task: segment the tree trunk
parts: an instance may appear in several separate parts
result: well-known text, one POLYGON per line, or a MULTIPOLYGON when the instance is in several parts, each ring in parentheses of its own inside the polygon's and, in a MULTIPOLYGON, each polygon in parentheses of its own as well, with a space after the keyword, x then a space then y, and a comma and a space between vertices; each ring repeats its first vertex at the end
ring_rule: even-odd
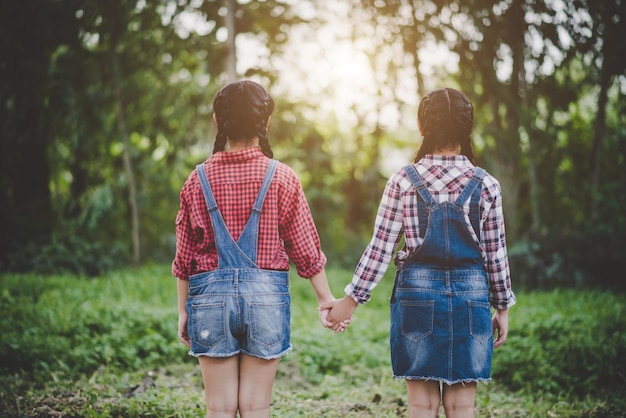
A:
POLYGON ((229 82, 236 81, 237 77, 236 68, 236 34, 235 18, 236 10, 236 0, 225 0, 227 8, 227 13, 225 17, 228 35, 227 42, 228 53, 227 58, 227 73, 229 82))
POLYGON ((413 59, 414 67, 416 75, 417 87, 417 91, 420 99, 426 95, 426 91, 423 77, 421 73, 420 66, 420 61, 418 53, 418 41, 420 36, 417 30, 417 22, 416 18, 415 11, 417 7, 422 7, 422 4, 416 5, 414 0, 412 4, 411 16, 412 22, 412 32, 415 36, 415 38, 411 50, 411 54, 413 59))
MULTIPOLYGON (((499 148, 502 161, 509 166, 501 168, 506 172, 507 179, 500 180, 507 182, 508 190, 503 190, 507 197, 504 206, 505 212, 511 218, 508 223, 513 226, 511 235, 520 236, 527 232, 527 226, 522 224, 519 218, 520 211, 518 210, 519 192, 521 187, 520 180, 520 170, 519 166, 521 161, 520 130, 522 123, 521 116, 526 96, 526 90, 524 60, 525 36, 527 29, 523 8, 524 0, 514 0, 510 8, 507 18, 509 37, 508 41, 512 51, 512 67, 511 80, 508 90, 507 98, 509 102, 506 113, 506 127, 508 138, 505 146, 499 148)), ((532 215, 539 216, 538 212, 532 215)))
POLYGON ((597 103, 597 113, 594 125, 594 132, 592 158, 591 165, 592 169, 591 176, 590 199, 591 203, 591 218, 592 222, 598 219, 598 210, 597 205, 599 197, 599 190, 601 174, 601 168, 602 152, 606 123, 606 107, 608 99, 608 91, 610 83, 610 73, 604 65, 601 71, 600 90, 597 103))
POLYGON ((56 36, 59 31, 49 35, 38 28, 45 28, 49 18, 50 5, 31 2, 9 2, 5 4, 0 19, 0 38, 12 41, 5 44, 0 59, 0 73, 3 83, 0 93, 0 258, 4 259, 12 250, 19 250, 28 243, 44 243, 50 240, 53 228, 54 218, 50 190, 50 171, 48 159, 49 131, 49 110, 47 106, 49 87, 48 71, 50 55, 59 41, 56 36), (36 29, 24 31, 25 26, 36 29))
POLYGON ((118 113, 117 118, 119 135, 121 136, 123 144, 123 152, 122 154, 124 167, 128 182, 128 200, 131 213, 131 222, 133 253, 133 260, 135 264, 139 264, 141 259, 140 234, 140 222, 137 199, 136 186, 132 161, 130 157, 130 152, 129 135, 126 122, 125 108, 122 91, 122 78, 117 55, 113 48, 112 58, 112 62, 114 73, 114 91, 117 104, 118 113))

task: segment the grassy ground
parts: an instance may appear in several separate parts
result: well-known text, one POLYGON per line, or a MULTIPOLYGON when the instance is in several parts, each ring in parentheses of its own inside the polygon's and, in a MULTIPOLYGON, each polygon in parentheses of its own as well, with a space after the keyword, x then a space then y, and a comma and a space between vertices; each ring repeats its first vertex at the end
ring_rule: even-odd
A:
MULTIPOLYGON (((56 276, 0 275, 0 417, 204 417, 204 401, 199 369, 196 362, 176 339, 176 306, 175 283, 169 273, 169 266, 158 265, 125 270, 95 279, 56 276)), ((605 352, 592 345, 599 339, 588 324, 609 324, 594 327, 609 340, 617 338, 619 345, 626 345, 623 336, 626 299, 623 295, 567 291, 518 295, 518 305, 511 311, 511 337, 506 346, 496 351, 494 357, 494 382, 478 386, 476 413, 481 417, 626 417, 626 402, 623 398, 624 367, 612 358, 606 360, 617 366, 607 372, 602 359, 608 356, 622 356, 624 351, 617 346, 605 352), (544 331, 566 335, 544 342, 544 331)), ((392 279, 389 274, 374 292, 372 301, 357 310, 354 321, 346 333, 335 335, 318 324, 314 294, 307 281, 292 276, 292 341, 295 348, 281 363, 273 395, 272 415, 276 417, 387 417, 408 416, 404 382, 392 379, 388 347, 388 300, 392 279)), ((334 293, 339 296, 351 272, 330 269, 328 273, 334 293)))

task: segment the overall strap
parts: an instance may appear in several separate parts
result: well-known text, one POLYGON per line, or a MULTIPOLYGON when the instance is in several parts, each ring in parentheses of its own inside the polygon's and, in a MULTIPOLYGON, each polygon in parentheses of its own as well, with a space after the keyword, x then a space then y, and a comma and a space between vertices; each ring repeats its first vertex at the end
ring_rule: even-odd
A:
POLYGON ((421 198, 422 198, 427 207, 432 206, 435 202, 427 188, 423 180, 414 165, 406 165, 403 169, 408 176, 411 182, 421 198))
POLYGON ((265 198, 270 186, 278 164, 277 160, 272 159, 269 164, 260 190, 255 200, 253 207, 253 212, 260 213, 262 212, 262 208, 265 198))
POLYGON ((258 235, 261 209, 275 173, 278 161, 271 160, 266 171, 262 185, 254 203, 250 216, 236 243, 227 228, 214 196, 207 177, 204 163, 197 165, 196 168, 216 238, 215 244, 217 248, 220 267, 259 268, 256 266, 258 235), (223 238, 217 240, 218 235, 223 238))
POLYGON ((479 203, 482 191, 482 181, 486 173, 485 170, 479 167, 475 167, 473 175, 469 182, 465 187, 460 195, 455 202, 455 204, 462 207, 464 203, 471 195, 469 219, 477 237, 480 239, 480 232, 479 228, 480 220, 480 210, 479 203))
POLYGON ((206 204, 208 209, 210 213, 218 209, 216 201, 213 194, 204 168, 206 164, 202 163, 196 166, 196 170, 198 174, 206 204))
POLYGON ((436 203, 427 188, 426 185, 414 165, 409 165, 402 168, 408 176, 413 186, 416 190, 418 194, 417 205, 419 225, 419 231, 420 238, 424 238, 426 233, 428 222, 428 213, 431 207, 436 203))

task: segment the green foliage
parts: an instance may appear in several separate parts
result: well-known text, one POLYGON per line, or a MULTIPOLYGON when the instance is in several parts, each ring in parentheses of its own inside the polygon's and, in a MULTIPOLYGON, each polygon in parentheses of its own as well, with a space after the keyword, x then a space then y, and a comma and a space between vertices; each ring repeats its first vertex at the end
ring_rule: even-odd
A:
MULTIPOLYGON (((144 268, 140 280, 133 276, 132 270, 127 270, 126 274, 112 273, 105 277, 87 280, 62 276, 14 275, 2 277, 2 315, 13 320, 3 322, 0 326, 3 337, 0 347, 0 361, 3 373, 24 372, 32 374, 36 380, 45 380, 51 376, 73 378, 85 373, 91 373, 102 365, 116 369, 137 369, 145 364, 158 365, 173 361, 180 353, 176 344, 175 309, 170 311, 162 309, 171 299, 171 294, 163 287, 167 284, 162 280, 158 281, 159 286, 154 286, 154 276, 163 274, 155 268, 144 268)), ((173 278, 170 284, 174 286, 173 278)))
POLYGON ((626 260, 623 256, 626 252, 626 233, 601 225, 573 231, 569 231, 560 233, 556 231, 518 243, 509 250, 509 257, 511 270, 515 284, 526 289, 585 288, 611 289, 624 292, 626 285, 623 279, 623 272, 626 268, 626 260))
POLYGON ((494 354, 494 379, 515 390, 521 390, 527 393, 538 392, 553 397, 574 395, 580 398, 590 395, 601 395, 607 392, 623 393, 626 388, 626 335, 623 331, 626 327, 626 296, 596 291, 578 291, 569 290, 546 293, 525 293, 511 312, 510 335, 505 345, 494 354))
MULTIPOLYGON (((38 417, 62 414, 69 417, 204 417, 202 385, 197 363, 176 339, 176 290, 168 265, 154 265, 136 269, 126 269, 93 279, 56 275, 52 276, 7 274, 0 275, 0 315, 7 320, 0 323, 0 409, 10 416, 38 417)), ((518 303, 510 313, 510 337, 505 346, 494 351, 494 383, 478 386, 477 417, 543 417, 548 416, 593 417, 616 416, 626 405, 623 401, 626 348, 623 332, 626 298, 605 292, 558 291, 547 293, 518 293, 518 303)), ((335 335, 319 326, 314 292, 307 280, 291 277, 293 351, 282 360, 274 390, 272 412, 275 417, 325 416, 332 417, 390 417, 407 415, 406 394, 403 382, 392 379, 388 346, 389 311, 388 300, 394 276, 389 272, 377 287, 370 302, 357 309, 353 322, 346 333, 335 335)), ((334 295, 339 296, 352 271, 329 268, 327 272, 334 295)))
POLYGON ((6 263, 6 269, 15 272, 30 272, 47 275, 64 273, 82 276, 96 276, 123 266, 128 262, 127 251, 121 242, 115 242, 108 244, 104 241, 89 239, 76 235, 66 235, 64 236, 54 236, 49 244, 38 245, 32 242, 11 253, 6 263))

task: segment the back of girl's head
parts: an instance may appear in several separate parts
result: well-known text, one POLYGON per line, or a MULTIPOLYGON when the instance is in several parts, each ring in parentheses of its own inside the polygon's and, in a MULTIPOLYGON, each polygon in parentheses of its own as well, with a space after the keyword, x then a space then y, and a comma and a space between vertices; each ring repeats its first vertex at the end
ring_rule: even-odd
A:
POLYGON ((271 158, 273 155, 267 135, 268 120, 274 109, 274 101, 264 88, 257 83, 249 80, 244 80, 228 84, 219 91, 213 102, 213 107, 217 122, 217 133, 213 153, 225 150, 227 139, 232 143, 248 141, 255 137, 259 137, 259 144, 264 154, 271 158))
POLYGON ((450 88, 443 88, 432 91, 421 99, 418 110, 418 119, 423 136, 423 142, 415 158, 416 163, 425 155, 437 151, 454 149, 460 146, 461 152, 473 162, 474 158, 470 136, 473 124, 473 107, 469 99, 460 91, 450 88))

